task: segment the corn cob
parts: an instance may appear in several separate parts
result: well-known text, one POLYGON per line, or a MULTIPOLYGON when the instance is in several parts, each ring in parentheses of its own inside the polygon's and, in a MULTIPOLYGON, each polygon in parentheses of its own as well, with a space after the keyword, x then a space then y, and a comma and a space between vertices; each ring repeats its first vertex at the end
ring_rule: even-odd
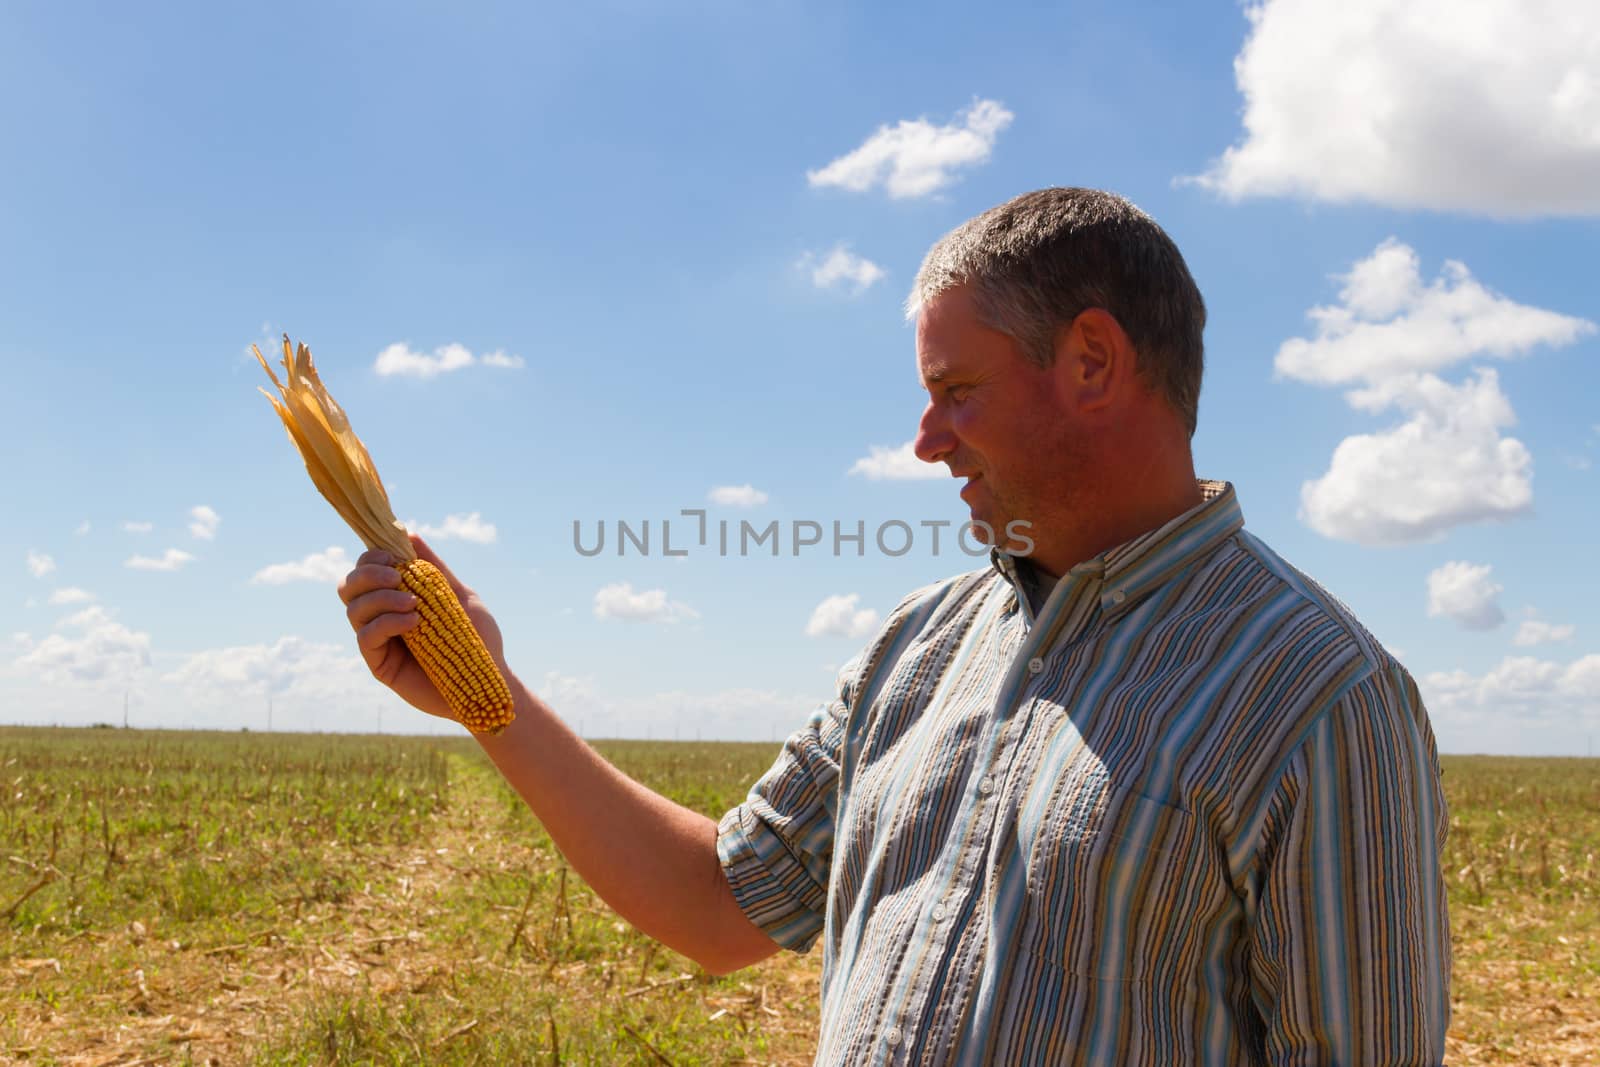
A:
POLYGON ((288 384, 282 383, 254 344, 252 350, 280 393, 281 399, 264 390, 302 457, 316 487, 367 546, 389 552, 404 587, 418 598, 419 625, 402 636, 406 645, 445 700, 453 716, 473 732, 497 733, 514 718, 512 697, 508 685, 440 569, 417 556, 402 524, 395 518, 377 470, 344 413, 319 380, 308 346, 302 343, 294 351, 286 334, 283 340, 283 363, 288 384))

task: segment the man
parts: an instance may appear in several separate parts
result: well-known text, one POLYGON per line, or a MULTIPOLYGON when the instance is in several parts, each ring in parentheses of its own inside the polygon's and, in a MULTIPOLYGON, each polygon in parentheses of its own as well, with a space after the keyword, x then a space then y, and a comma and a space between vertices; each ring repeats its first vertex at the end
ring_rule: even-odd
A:
MULTIPOLYGON (((1337 601, 1247 533, 1231 485, 1196 481, 1190 456, 1202 367, 1203 302, 1176 247, 1154 222, 1123 199, 1088 189, 1049 189, 1021 196, 960 226, 930 251, 912 293, 920 377, 929 395, 914 447, 923 460, 948 464, 979 528, 996 531, 991 567, 935 584, 906 598, 740 807, 716 824, 654 795, 605 764, 505 668, 498 629, 478 598, 451 578, 517 694, 518 721, 482 744, 595 890, 638 927, 719 973, 822 940, 825 966, 817 1063, 1020 1064, 1439 1064, 1448 1014, 1449 935, 1439 857, 1447 822, 1431 731, 1413 680, 1337 601)), ((445 707, 397 637, 416 623, 392 570, 369 552, 340 588, 373 674, 427 712, 445 707)))

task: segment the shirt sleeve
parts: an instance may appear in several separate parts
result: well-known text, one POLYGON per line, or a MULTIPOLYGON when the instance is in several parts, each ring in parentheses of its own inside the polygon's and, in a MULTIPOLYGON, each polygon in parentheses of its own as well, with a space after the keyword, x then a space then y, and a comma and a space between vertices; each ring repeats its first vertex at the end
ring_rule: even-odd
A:
POLYGON ((803 728, 788 739, 776 763, 751 790, 745 802, 728 812, 720 822, 717 846, 722 866, 737 903, 749 918, 781 946, 800 952, 808 950, 823 929, 835 826, 840 753, 844 735, 846 678, 854 671, 854 663, 841 672, 841 696, 816 710, 803 728))
POLYGON ((907 632, 917 632, 955 589, 970 589, 989 574, 986 569, 926 586, 905 597, 889 614, 869 646, 839 671, 836 696, 813 713, 806 725, 787 740, 777 761, 751 790, 744 803, 725 814, 719 825, 717 846, 722 867, 737 903, 749 918, 781 946, 802 952, 810 948, 824 928, 839 799, 841 762, 852 715, 872 703, 874 682, 907 632))
POLYGON ((1252 995, 1265 1027, 1264 1042, 1270 1062, 1288 1067, 1435 1065, 1442 1063, 1449 1012, 1450 940, 1441 858, 1448 821, 1434 741, 1415 682, 1393 667, 1367 676, 1322 715, 1293 754, 1270 802, 1253 890, 1257 893, 1249 936, 1252 995))

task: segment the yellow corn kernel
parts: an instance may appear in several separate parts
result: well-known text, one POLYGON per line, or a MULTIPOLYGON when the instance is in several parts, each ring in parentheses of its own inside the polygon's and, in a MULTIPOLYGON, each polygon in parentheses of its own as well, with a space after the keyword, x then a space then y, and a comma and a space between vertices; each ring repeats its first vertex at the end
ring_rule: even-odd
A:
POLYGON ((513 720, 513 698, 506 682, 441 571, 427 560, 413 559, 397 565, 404 588, 418 597, 419 624, 404 635, 405 643, 447 703, 453 716, 474 733, 497 733, 513 720))

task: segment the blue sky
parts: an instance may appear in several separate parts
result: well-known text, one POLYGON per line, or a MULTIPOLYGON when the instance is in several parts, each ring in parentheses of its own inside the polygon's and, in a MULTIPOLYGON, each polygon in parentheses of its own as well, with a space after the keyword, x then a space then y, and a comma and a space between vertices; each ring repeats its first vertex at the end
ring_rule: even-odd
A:
POLYGON ((0 15, 0 358, 7 393, 0 558, 13 578, 0 602, 0 722, 133 721, 136 725, 242 727, 291 729, 448 730, 409 710, 364 674, 333 586, 361 547, 313 490, 265 399, 249 344, 303 339, 383 471, 393 502, 497 612, 514 669, 589 735, 779 738, 799 725, 882 614, 914 587, 980 564, 921 524, 965 520, 954 482, 881 459, 909 441, 922 405, 902 301, 926 247, 960 221, 1023 190, 1061 184, 1112 188, 1155 215, 1182 247, 1211 310, 1196 465, 1237 485, 1249 526, 1346 602, 1420 679, 1444 751, 1583 753, 1600 731, 1600 591, 1589 565, 1600 515, 1600 296, 1593 281, 1600 176, 1600 11, 1571 0, 1530 21, 1512 4, 1270 2, 1258 5, 648 5, 277 5, 250 11, 173 3, 157 10, 14 3, 0 15), (717 522, 780 525, 784 554, 715 552, 717 522), (616 555, 616 520, 652 525, 652 553, 616 555), (682 548, 705 508, 712 542, 673 559, 660 552, 663 520, 682 548), (832 523, 868 534, 863 555, 832 553, 832 523), (904 521, 912 550, 887 556, 873 534, 904 521), (573 549, 574 521, 590 544, 604 519, 608 550, 590 558, 573 549), (821 546, 789 551, 805 521, 825 530, 821 546))

